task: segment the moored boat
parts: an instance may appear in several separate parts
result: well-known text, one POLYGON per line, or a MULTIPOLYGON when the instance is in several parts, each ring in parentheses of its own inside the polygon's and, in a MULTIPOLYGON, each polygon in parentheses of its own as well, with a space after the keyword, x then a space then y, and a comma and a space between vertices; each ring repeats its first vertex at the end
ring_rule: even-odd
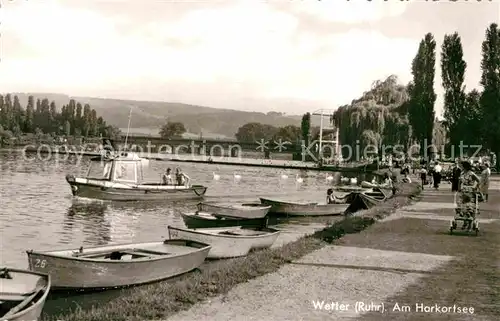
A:
POLYGON ((263 227, 267 226, 268 219, 267 217, 251 219, 240 218, 220 217, 215 216, 209 213, 199 212, 195 212, 191 213, 181 213, 181 215, 185 224, 188 228, 208 228, 241 226, 244 227, 263 227))
POLYGON ((35 321, 39 320, 47 297, 51 287, 51 281, 50 276, 46 274, 23 270, 7 268, 2 268, 0 271, 0 320, 5 321, 35 321))
POLYGON ((216 216, 236 218, 242 218, 251 219, 262 218, 266 216, 269 211, 271 207, 257 203, 247 203, 241 204, 227 203, 203 202, 198 204, 198 211, 210 213, 216 216))
POLYGON ((353 200, 345 212, 347 214, 351 214, 356 212, 360 210, 369 209, 383 202, 387 199, 387 196, 382 189, 375 188, 372 191, 360 193, 356 193, 353 198, 353 200))
POLYGON ((168 226, 169 236, 172 238, 182 238, 206 243, 211 245, 211 249, 208 258, 219 259, 245 256, 253 249, 270 247, 275 241, 279 234, 278 230, 267 228, 249 228, 237 227, 215 228, 191 229, 186 229, 168 226))
POLYGON ((315 203, 293 202, 260 198, 261 203, 267 205, 271 205, 270 213, 283 214, 290 216, 318 216, 337 215, 341 215, 347 208, 349 204, 323 204, 315 203))
POLYGON ((96 157, 92 158, 87 173, 85 177, 77 177, 67 174, 66 180, 70 186, 73 195, 85 198, 116 201, 166 200, 193 199, 202 198, 206 192, 207 187, 200 185, 166 185, 159 182, 148 182, 144 181, 143 174, 147 166, 148 160, 140 157, 135 153, 131 153, 125 152, 118 155, 111 154, 107 156, 96 157))
POLYGON ((191 240, 172 239, 161 242, 155 242, 111 245, 95 247, 44 252, 40 252, 31 250, 27 252, 30 270, 51 274, 53 289, 102 289, 128 286, 148 283, 165 279, 185 273, 197 268, 203 263, 211 248, 209 245, 191 240))

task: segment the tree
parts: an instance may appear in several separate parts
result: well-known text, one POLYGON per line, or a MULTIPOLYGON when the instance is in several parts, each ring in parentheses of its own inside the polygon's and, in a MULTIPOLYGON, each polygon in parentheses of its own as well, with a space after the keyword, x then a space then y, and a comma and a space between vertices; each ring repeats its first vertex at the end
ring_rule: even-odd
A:
POLYGON ((165 139, 178 138, 182 137, 182 136, 186 131, 186 130, 183 123, 177 122, 168 122, 160 128, 160 136, 165 139))
POLYGON ((272 139, 278 132, 278 128, 270 125, 258 123, 247 123, 239 128, 235 136, 239 142, 258 142, 262 140, 268 141, 272 139))
POLYGON ((422 145, 425 141, 429 147, 432 143, 434 122, 435 118, 434 105, 436 98, 434 90, 435 62, 435 54, 436 43, 432 34, 428 33, 420 43, 418 52, 412 63, 413 82, 410 86, 409 122, 412 128, 412 135, 421 146, 420 151, 420 155, 426 155, 431 150, 425 150, 422 145))
POLYGON ((464 143, 466 145, 482 145, 484 141, 482 134, 482 129, 485 124, 482 113, 480 103, 481 95, 478 90, 473 90, 466 95, 464 112, 463 115, 464 123, 463 127, 466 133, 463 137, 464 143))
POLYGON ((445 124, 448 130, 450 143, 453 146, 459 146, 464 137, 467 130, 466 123, 463 116, 466 112, 465 100, 466 96, 463 84, 467 65, 463 58, 463 50, 460 36, 456 32, 451 35, 445 35, 442 47, 441 60, 442 80, 445 91, 444 98, 444 112, 445 124))
POLYGON ((33 96, 29 96, 28 99, 28 103, 26 109, 26 117, 24 127, 24 131, 30 133, 34 132, 34 117, 35 109, 34 104, 35 104, 33 96))
POLYGON ((288 126, 281 127, 279 128, 273 138, 273 140, 279 141, 277 140, 281 139, 282 141, 286 141, 291 143, 295 143, 299 140, 301 139, 302 133, 301 128, 298 127, 293 125, 286 125, 288 126))
MULTIPOLYGON (((500 160, 500 31, 496 23, 492 23, 486 31, 485 39, 482 44, 482 59, 481 64, 482 74, 480 83, 483 89, 480 99, 481 110, 485 121, 483 125, 483 136, 487 145, 496 156, 496 160, 500 160)), ((496 161, 497 170, 500 170, 500 162, 496 161)))
POLYGON ((309 146, 309 138, 311 127, 311 114, 309 113, 307 113, 303 115, 301 123, 301 127, 302 139, 304 142, 305 146, 309 146))

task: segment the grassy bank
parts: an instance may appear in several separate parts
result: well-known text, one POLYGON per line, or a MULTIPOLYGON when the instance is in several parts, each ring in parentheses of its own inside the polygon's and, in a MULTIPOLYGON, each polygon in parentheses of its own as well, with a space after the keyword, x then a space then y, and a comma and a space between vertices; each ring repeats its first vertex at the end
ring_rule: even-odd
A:
POLYGON ((228 292, 234 286, 259 276, 276 271, 282 266, 324 246, 325 242, 330 242, 346 234, 356 233, 375 223, 379 219, 389 215, 397 208, 408 203, 421 192, 417 184, 409 184, 400 187, 400 193, 378 207, 362 212, 358 215, 346 218, 321 231, 309 236, 303 237, 296 241, 279 248, 253 252, 246 257, 227 261, 223 261, 200 273, 193 273, 189 276, 178 281, 162 282, 134 289, 130 294, 101 305, 96 306, 88 310, 78 310, 52 317, 49 320, 80 321, 158 320, 166 318, 197 303, 228 292))

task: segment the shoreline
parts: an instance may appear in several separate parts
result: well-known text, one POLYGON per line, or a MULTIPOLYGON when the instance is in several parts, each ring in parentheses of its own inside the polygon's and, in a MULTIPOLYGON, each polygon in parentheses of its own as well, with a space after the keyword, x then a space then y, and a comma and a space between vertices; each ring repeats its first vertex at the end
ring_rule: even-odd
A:
POLYGON ((276 271, 285 265, 327 245, 334 240, 341 238, 345 235, 358 233, 375 223, 379 220, 394 213, 400 207, 411 203, 420 194, 421 190, 418 184, 402 184, 400 193, 383 203, 371 209, 359 212, 355 215, 346 217, 315 233, 301 237, 297 240, 286 244, 281 247, 252 252, 246 257, 221 262, 211 269, 194 274, 175 282, 162 281, 143 287, 134 289, 127 295, 87 310, 80 309, 63 314, 44 318, 44 320, 87 321, 112 321, 138 319, 144 320, 165 319, 191 307, 197 303, 204 302, 227 292, 237 285, 244 283, 259 276, 263 276, 276 271))

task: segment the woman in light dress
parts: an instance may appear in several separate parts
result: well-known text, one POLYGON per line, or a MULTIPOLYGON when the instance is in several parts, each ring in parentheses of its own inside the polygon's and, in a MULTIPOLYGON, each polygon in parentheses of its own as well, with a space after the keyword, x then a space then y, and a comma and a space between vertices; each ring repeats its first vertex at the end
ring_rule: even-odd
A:
POLYGON ((481 178, 479 187, 482 194, 484 198, 484 201, 487 202, 488 200, 488 193, 490 180, 491 172, 490 168, 488 163, 484 163, 483 168, 484 168, 481 174, 481 178))

